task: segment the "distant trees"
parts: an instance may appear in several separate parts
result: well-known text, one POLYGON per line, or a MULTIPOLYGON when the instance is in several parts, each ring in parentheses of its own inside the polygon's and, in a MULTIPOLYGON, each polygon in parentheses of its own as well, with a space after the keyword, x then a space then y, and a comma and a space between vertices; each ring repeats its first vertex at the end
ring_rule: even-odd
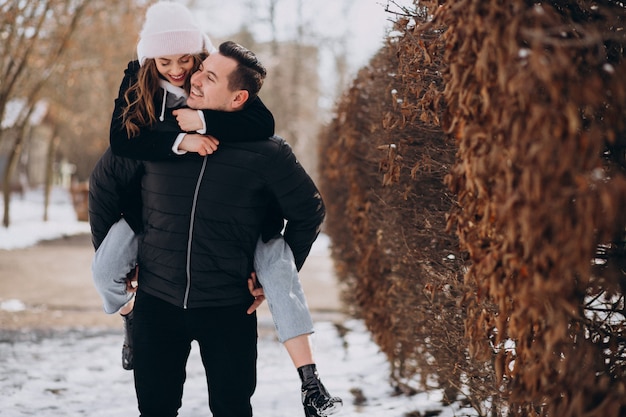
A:
MULTIPOLYGON (((256 39, 248 26, 232 36, 237 41, 255 51, 268 68, 268 77, 260 95, 276 117, 276 133, 286 138, 307 170, 316 179, 318 175, 318 132, 330 117, 332 104, 347 85, 350 74, 348 59, 351 52, 347 46, 353 24, 360 24, 356 21, 340 26, 344 29, 325 32, 319 28, 320 16, 325 16, 329 4, 322 2, 307 2, 303 0, 279 0, 249 1, 244 2, 246 19, 255 29, 268 34, 262 42, 256 39), (279 12, 287 7, 290 11, 289 16, 279 12), (322 62, 327 66, 322 71, 322 62), (287 36, 284 27, 289 28, 287 36)), ((341 10, 342 16, 351 16, 359 4, 354 0, 341 0, 332 3, 332 7, 341 10)), ((382 5, 379 13, 385 13, 382 5)))
POLYGON ((0 80, 0 121, 5 120, 8 104, 13 100, 20 99, 23 104, 9 125, 0 125, 0 144, 9 151, 3 175, 4 212, 3 225, 8 228, 9 223, 10 183, 12 174, 23 147, 27 125, 37 102, 41 97, 42 88, 48 82, 68 45, 69 40, 75 31, 86 6, 87 1, 55 0, 10 0, 0 5, 0 80))
MULTIPOLYGON (((3 185, 4 207, 3 225, 7 227, 10 222, 10 204, 11 184, 20 158, 28 147, 31 117, 38 103, 46 105, 45 122, 52 132, 48 142, 48 162, 39 160, 28 163, 53 164, 56 160, 56 149, 77 165, 78 172, 84 175, 90 171, 94 160, 105 148, 113 96, 118 88, 114 79, 120 80, 125 62, 131 58, 137 30, 137 21, 143 17, 143 8, 121 0, 103 3, 84 0, 9 0, 0 4, 0 120, 5 122, 0 126, 0 156, 5 162, 1 176, 3 185), (14 113, 7 116, 9 107, 14 113)), ((48 188, 52 180, 49 176, 46 181, 48 188)))
POLYGON ((110 120, 113 107, 113 101, 117 94, 127 62, 136 58, 136 44, 147 6, 146 2, 140 1, 112 0, 105 2, 90 1, 80 21, 75 35, 70 41, 64 55, 64 60, 58 66, 49 83, 45 87, 43 92, 51 105, 50 119, 58 129, 59 145, 59 158, 64 158, 76 166, 76 178, 80 180, 87 179, 96 161, 108 146, 110 120))

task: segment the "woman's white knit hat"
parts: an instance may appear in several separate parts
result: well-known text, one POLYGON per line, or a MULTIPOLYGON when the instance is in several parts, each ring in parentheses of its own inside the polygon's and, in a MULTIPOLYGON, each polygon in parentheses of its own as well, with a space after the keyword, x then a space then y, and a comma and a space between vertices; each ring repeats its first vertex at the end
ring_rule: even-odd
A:
POLYGON ((143 65, 146 58, 156 58, 170 55, 195 54, 204 51, 212 52, 216 50, 207 35, 199 28, 190 11, 184 5, 177 3, 164 1, 152 5, 147 11, 143 27, 140 33, 140 39, 137 46, 137 53, 140 65, 143 65))

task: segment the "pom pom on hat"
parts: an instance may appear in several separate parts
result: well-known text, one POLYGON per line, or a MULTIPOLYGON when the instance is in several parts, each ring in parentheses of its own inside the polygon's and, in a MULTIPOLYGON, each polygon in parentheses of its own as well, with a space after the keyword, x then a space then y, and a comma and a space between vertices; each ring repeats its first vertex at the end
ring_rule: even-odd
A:
POLYGON ((200 30, 191 13, 186 7, 177 3, 164 1, 152 5, 147 11, 143 27, 140 33, 140 39, 137 46, 137 53, 140 65, 143 65, 146 58, 154 58, 171 55, 192 54, 200 53, 204 50, 211 52, 216 50, 206 34, 200 30))

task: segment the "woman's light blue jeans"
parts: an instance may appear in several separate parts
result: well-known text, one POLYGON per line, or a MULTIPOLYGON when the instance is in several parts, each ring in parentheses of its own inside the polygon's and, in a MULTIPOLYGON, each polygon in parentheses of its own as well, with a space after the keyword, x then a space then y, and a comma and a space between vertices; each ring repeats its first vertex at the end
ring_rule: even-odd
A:
POLYGON ((313 325, 310 313, 297 271, 292 251, 281 235, 265 243, 259 237, 254 256, 254 267, 259 281, 263 288, 279 339, 281 343, 299 335, 314 333, 313 325))
MULTIPOLYGON (((265 243, 259 238, 254 255, 254 266, 258 280, 263 288, 279 339, 281 343, 294 337, 313 333, 314 329, 311 317, 295 264, 292 251, 281 236, 265 243)), ((125 220, 122 219, 113 225, 96 252, 92 262, 92 273, 96 289, 103 300, 104 311, 108 314, 114 314, 132 298, 133 294, 126 291, 126 275, 135 267, 138 248, 138 238, 125 220)))
POLYGON ((135 296, 126 290, 126 276, 136 265, 138 246, 138 237, 125 220, 121 219, 111 227, 101 244, 96 251, 91 266, 94 283, 97 290, 103 301, 103 306, 105 313, 112 314, 116 312, 135 296))

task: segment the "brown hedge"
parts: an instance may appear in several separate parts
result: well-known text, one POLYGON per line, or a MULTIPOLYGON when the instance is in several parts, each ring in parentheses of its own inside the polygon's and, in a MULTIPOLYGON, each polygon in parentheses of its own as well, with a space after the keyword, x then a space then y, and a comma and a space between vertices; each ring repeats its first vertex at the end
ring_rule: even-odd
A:
POLYGON ((478 292, 468 295, 468 334, 475 355, 497 354, 497 378, 506 384, 511 415, 590 416, 617 416, 626 413, 624 377, 624 323, 623 272, 611 273, 605 264, 600 275, 592 270, 598 248, 624 246, 626 180, 619 159, 623 159, 626 88, 623 55, 625 6, 604 2, 580 2, 466 1, 451 2, 438 10, 436 19, 446 27, 445 44, 448 66, 443 97, 448 107, 445 130, 457 137, 459 160, 447 179, 461 206, 455 215, 458 236, 470 255, 471 266, 465 279, 478 285, 478 292), (482 297, 497 305, 497 311, 485 313, 480 307, 482 297))
POLYGON ((626 124, 625 5, 618 1, 551 1, 539 3, 519 0, 421 1, 408 18, 397 20, 401 36, 392 38, 339 103, 336 117, 322 137, 322 188, 330 210, 326 229, 333 241, 333 255, 349 298, 393 364, 393 378, 407 387, 419 375, 423 384, 435 380, 452 396, 461 392, 481 414, 556 416, 626 416, 625 358, 626 184, 625 172, 626 124), (468 255, 467 271, 461 253, 468 255))
MULTIPOLYGON (((321 137, 321 185, 328 211, 326 230, 332 239, 332 252, 340 278, 347 288, 343 296, 365 322, 392 365, 392 377, 398 388, 408 392, 435 386, 444 388, 449 401, 462 394, 468 399, 492 394, 493 390, 476 385, 470 389, 488 394, 469 395, 463 381, 469 377, 479 379, 488 385, 492 379, 488 363, 474 363, 467 355, 466 343, 458 343, 463 339, 465 313, 459 302, 465 292, 462 269, 465 265, 456 236, 446 232, 447 214, 456 202, 443 181, 453 164, 455 157, 454 139, 445 135, 439 126, 433 125, 440 111, 438 102, 426 103, 421 97, 435 97, 441 88, 440 58, 437 51, 426 53, 426 45, 439 34, 422 34, 418 42, 410 36, 389 39, 389 43, 358 76, 352 87, 338 104, 336 117, 321 137), (412 73, 414 66, 421 70, 412 73)), ((405 29, 408 20, 397 23, 405 29)))

